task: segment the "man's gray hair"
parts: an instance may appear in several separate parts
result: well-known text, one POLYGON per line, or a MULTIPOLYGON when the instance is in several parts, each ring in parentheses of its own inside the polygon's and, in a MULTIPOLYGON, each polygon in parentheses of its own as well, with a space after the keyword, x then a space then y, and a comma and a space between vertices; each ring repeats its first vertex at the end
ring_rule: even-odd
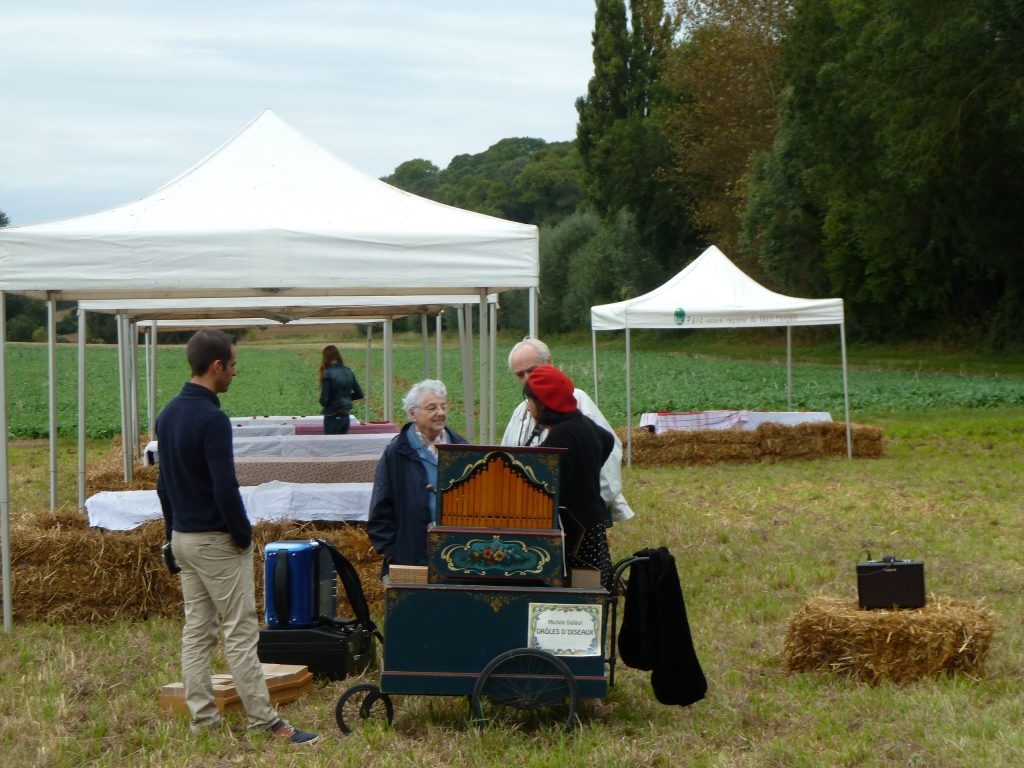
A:
POLYGON ((537 338, 527 337, 513 346, 508 357, 508 367, 512 370, 512 358, 518 351, 524 348, 530 349, 543 359, 545 364, 552 364, 552 358, 549 347, 544 342, 537 338))
POLYGON ((431 393, 443 399, 447 398, 447 392, 445 384, 439 380, 429 379, 425 379, 412 387, 405 396, 403 400, 403 408, 406 412, 417 409, 421 406, 423 397, 426 394, 431 393))

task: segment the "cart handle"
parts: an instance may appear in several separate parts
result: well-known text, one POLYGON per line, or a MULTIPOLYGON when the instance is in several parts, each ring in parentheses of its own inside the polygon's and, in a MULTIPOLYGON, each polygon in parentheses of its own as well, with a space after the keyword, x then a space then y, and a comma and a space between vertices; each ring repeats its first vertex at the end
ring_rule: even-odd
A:
POLYGON ((645 556, 630 556, 619 561, 613 565, 613 591, 607 600, 610 605, 610 646, 607 660, 609 665, 609 686, 614 687, 615 672, 617 661, 616 653, 617 649, 616 637, 617 633, 617 607, 620 594, 625 594, 622 585, 622 574, 635 563, 648 561, 651 557, 645 556))

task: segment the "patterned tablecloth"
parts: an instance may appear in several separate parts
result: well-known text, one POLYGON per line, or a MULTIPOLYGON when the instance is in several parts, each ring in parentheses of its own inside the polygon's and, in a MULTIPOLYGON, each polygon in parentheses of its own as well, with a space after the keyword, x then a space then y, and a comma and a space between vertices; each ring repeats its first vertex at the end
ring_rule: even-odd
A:
POLYGON ((667 411, 643 413, 639 425, 647 428, 658 434, 675 431, 717 430, 734 429, 755 430, 760 424, 771 423, 790 425, 812 422, 832 422, 829 412, 814 412, 808 411, 786 412, 753 411, 747 410, 710 410, 706 411, 674 412, 667 411))

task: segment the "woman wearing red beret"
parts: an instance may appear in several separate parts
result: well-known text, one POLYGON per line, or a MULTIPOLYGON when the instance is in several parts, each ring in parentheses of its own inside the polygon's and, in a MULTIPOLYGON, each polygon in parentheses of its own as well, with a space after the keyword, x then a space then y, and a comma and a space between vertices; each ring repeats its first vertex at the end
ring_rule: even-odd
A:
POLYGON ((559 496, 560 500, 559 511, 564 531, 567 562, 572 567, 590 567, 599 569, 603 586, 612 592, 612 567, 606 532, 612 522, 610 513, 600 494, 600 472, 613 447, 613 436, 579 411, 574 395, 574 384, 570 378, 553 366, 543 364, 530 372, 523 389, 529 411, 536 422, 550 430, 542 445, 567 449, 561 460, 559 496))

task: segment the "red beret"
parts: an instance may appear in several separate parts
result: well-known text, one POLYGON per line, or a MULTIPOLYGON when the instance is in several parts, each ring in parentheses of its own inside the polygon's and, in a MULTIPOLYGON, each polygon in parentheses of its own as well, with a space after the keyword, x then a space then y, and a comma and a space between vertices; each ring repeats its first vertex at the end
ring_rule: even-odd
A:
POLYGON ((528 376, 527 385, 535 398, 553 412, 563 414, 577 410, 577 402, 574 396, 574 385, 571 379, 557 368, 549 365, 542 365, 531 371, 528 376))

